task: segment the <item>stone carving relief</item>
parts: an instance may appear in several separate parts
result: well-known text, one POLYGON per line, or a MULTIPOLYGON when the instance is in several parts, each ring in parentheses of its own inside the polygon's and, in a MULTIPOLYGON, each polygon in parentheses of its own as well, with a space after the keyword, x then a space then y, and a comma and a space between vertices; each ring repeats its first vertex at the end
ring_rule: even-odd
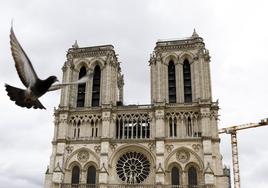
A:
POLYGON ((159 111, 157 112, 156 113, 156 118, 157 120, 164 119, 164 112, 160 111, 159 111))
POLYGON ((110 146, 111 150, 114 151, 116 149, 117 145, 116 143, 111 143, 110 146))
POLYGON ((161 173, 165 173, 165 172, 160 162, 157 169, 158 174, 160 172, 161 173))
POLYGON ((166 113, 166 119, 174 118, 181 119, 186 119, 190 117, 192 119, 198 119, 200 114, 197 112, 193 112, 189 111, 191 112, 170 112, 166 113))
POLYGON ((217 112, 218 111, 213 111, 212 110, 211 115, 210 117, 216 119, 214 120, 219 120, 219 116, 217 112))
POLYGON ((69 145, 65 147, 65 149, 69 155, 73 150, 75 148, 73 146, 69 146, 69 145))
POLYGON ((89 152, 85 150, 80 151, 77 155, 77 159, 81 162, 86 162, 89 158, 89 152))
POLYGON ((106 112, 102 118, 103 121, 110 121, 111 117, 108 115, 107 114, 106 112))
POLYGON ((101 145, 97 145, 93 147, 95 148, 94 149, 96 153, 99 153, 101 150, 101 145))
POLYGON ((72 124, 76 124, 80 121, 82 123, 90 123, 91 121, 98 122, 96 121, 101 121, 101 115, 97 114, 85 115, 80 115, 76 114, 78 115, 72 115, 69 120, 70 123, 72 124))
POLYGON ((69 53, 67 55, 67 59, 68 61, 72 61, 73 59, 73 55, 69 53))
POLYGON ((172 144, 168 145, 168 143, 165 147, 166 149, 169 153, 173 150, 174 146, 172 144))
POLYGON ((195 152, 198 152, 200 150, 201 146, 200 144, 193 144, 192 147, 195 152))
POLYGON ((149 145, 148 146, 151 152, 152 151, 155 149, 155 143, 151 142, 147 144, 149 145))
POLYGON ((184 150, 181 150, 177 152, 176 156, 178 161, 184 163, 188 162, 190 157, 190 155, 188 151, 184 150))
POLYGON ((211 113, 202 113, 201 116, 201 118, 211 118, 211 113))

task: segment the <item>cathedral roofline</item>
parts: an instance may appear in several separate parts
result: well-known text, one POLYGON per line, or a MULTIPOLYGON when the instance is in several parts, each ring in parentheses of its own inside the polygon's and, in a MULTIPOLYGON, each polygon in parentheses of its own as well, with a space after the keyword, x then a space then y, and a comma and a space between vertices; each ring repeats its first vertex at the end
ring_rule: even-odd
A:
POLYGON ((100 45, 98 46, 80 47, 75 47, 69 48, 67 54, 67 58, 70 55, 75 58, 78 57, 96 56, 97 55, 108 55, 108 54, 112 55, 116 57, 116 52, 115 54, 114 46, 112 45, 100 45))
POLYGON ((176 39, 177 38, 173 39, 160 39, 156 42, 156 46, 155 49, 159 47, 162 48, 160 47, 175 46, 181 46, 197 44, 201 44, 203 46, 205 45, 203 41, 203 38, 195 36, 193 37, 191 37, 176 39))
POLYGON ((114 46, 112 45, 99 45, 97 46, 82 47, 76 48, 78 47, 69 48, 68 51, 69 52, 75 53, 84 52, 101 51, 114 51, 114 46))

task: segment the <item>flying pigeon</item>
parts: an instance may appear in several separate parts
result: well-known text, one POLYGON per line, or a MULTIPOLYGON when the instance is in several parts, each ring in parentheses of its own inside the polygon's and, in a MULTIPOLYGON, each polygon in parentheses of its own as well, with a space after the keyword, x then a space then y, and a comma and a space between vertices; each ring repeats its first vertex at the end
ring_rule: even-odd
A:
POLYGON ((15 66, 20 79, 24 85, 28 89, 22 89, 18 88, 5 84, 7 94, 10 98, 10 100, 14 101, 19 106, 29 108, 33 107, 35 109, 46 109, 38 99, 47 92, 55 90, 60 89, 65 86, 84 83, 88 81, 90 77, 93 77, 93 72, 87 75, 75 82, 71 82, 58 84, 53 84, 58 81, 57 76, 51 76, 44 80, 39 79, 28 57, 21 46, 16 37, 13 30, 13 27, 11 27, 10 39, 11 49, 12 55, 15 62, 15 66))

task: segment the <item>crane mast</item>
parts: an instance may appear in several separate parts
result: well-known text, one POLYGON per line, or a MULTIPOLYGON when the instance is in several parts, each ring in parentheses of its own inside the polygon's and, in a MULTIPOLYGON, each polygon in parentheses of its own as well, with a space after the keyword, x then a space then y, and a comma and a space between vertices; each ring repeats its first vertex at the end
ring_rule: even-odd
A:
POLYGON ((237 131, 253 128, 264 126, 268 125, 268 119, 264 119, 260 121, 262 122, 256 123, 251 123, 239 125, 237 125, 225 128, 219 129, 218 132, 220 134, 226 133, 231 135, 232 156, 233 168, 234 186, 234 188, 240 188, 240 178, 239 163, 238 154, 237 135, 237 131))

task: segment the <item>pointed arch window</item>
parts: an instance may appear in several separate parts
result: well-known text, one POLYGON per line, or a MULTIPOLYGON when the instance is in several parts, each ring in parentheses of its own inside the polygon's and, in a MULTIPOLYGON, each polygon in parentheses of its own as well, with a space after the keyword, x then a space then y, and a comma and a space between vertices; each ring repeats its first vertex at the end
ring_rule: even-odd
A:
POLYGON ((72 170, 72 173, 71 184, 79 184, 80 172, 80 168, 78 166, 74 166, 72 170))
POLYGON ((170 117, 169 120, 169 136, 172 137, 177 137, 177 121, 176 117, 174 118, 170 117))
POLYGON ((96 184, 96 168, 94 166, 90 166, 87 171, 87 184, 94 185, 96 184))
POLYGON ((79 138, 80 136, 80 127, 81 123, 79 119, 78 123, 75 123, 74 126, 74 133, 73 131, 74 135, 73 133, 74 138, 79 138))
POLYGON ((174 62, 172 60, 169 62, 168 69, 168 83, 169 99, 169 103, 176 103, 176 81, 175 66, 174 62))
POLYGON ((96 67, 94 69, 93 83, 92 92, 92 106, 99 106, 100 100, 100 87, 101 75, 101 71, 99 65, 96 65, 96 67))
POLYGON ((190 188, 196 187, 198 182, 197 181, 197 172, 196 168, 192 166, 192 167, 189 168, 188 173, 188 184, 190 188))
POLYGON ((187 103, 191 103, 192 101, 192 94, 191 77, 191 73, 190 64, 188 60, 186 59, 185 58, 183 65, 183 72, 184 94, 184 102, 187 103))
POLYGON ((97 138, 98 136, 98 129, 99 121, 97 120, 92 120, 91 123, 91 137, 93 138, 97 138))
POLYGON ((193 136, 193 127, 192 122, 190 117, 188 117, 186 123, 187 128, 186 126, 187 136, 193 136))
POLYGON ((171 185, 180 185, 180 176, 179 169, 177 167, 173 167, 171 171, 171 185))
MULTIPOLYGON (((77 102, 77 107, 84 107, 85 99, 85 93, 86 87, 86 83, 82 83, 84 84, 79 84, 78 87, 77 102)), ((79 79, 86 75, 86 69, 83 65, 83 67, 81 67, 79 74, 79 79)))

